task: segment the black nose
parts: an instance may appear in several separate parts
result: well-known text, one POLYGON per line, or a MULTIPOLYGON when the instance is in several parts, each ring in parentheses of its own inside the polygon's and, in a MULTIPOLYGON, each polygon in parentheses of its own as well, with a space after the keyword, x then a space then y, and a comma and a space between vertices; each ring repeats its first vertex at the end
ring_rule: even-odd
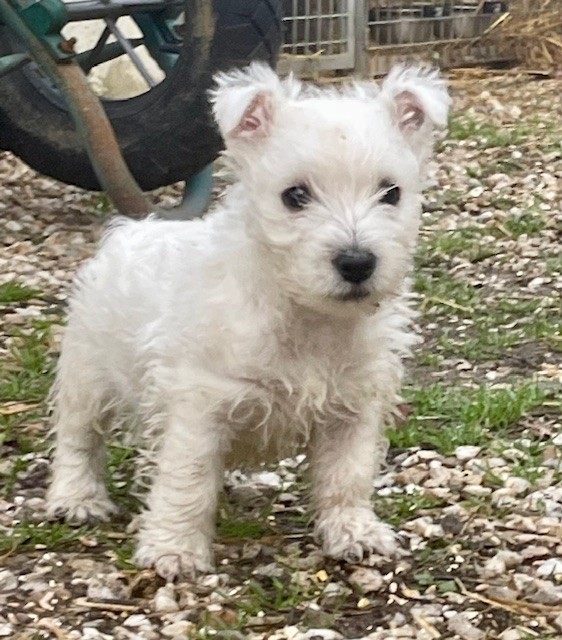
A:
POLYGON ((369 278, 374 271, 376 264, 376 259, 373 253, 369 251, 351 248, 342 251, 332 260, 333 264, 344 280, 356 284, 363 282, 369 278))

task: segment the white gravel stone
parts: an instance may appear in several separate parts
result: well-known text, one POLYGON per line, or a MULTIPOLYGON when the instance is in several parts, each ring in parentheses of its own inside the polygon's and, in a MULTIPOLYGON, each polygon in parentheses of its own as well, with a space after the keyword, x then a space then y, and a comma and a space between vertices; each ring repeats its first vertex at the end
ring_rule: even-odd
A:
POLYGON ((369 593, 378 591, 383 587, 385 583, 381 573, 375 569, 360 567, 351 574, 349 578, 350 582, 357 585, 365 593, 369 593))
POLYGON ((5 592, 12 591, 16 589, 18 585, 18 577, 10 571, 6 569, 0 571, 0 593, 5 592))
POLYGON ((224 573, 215 573, 203 576, 198 580, 198 584, 203 587, 214 589, 219 587, 223 587, 228 584, 230 578, 228 574, 224 573))
POLYGON ((254 575, 276 578, 282 578, 286 573, 286 569, 278 564, 276 563, 271 563, 269 564, 260 566, 256 568, 253 572, 254 575))
POLYGON ((491 494, 492 490, 491 488, 479 485, 468 485, 464 487, 463 492, 470 495, 477 497, 483 497, 491 494))
POLYGON ((143 626, 149 624, 149 621, 146 615, 142 614, 133 614, 127 618, 123 623, 124 626, 134 628, 143 626))
POLYGON ((116 594, 111 590, 109 586, 105 585, 94 578, 88 585, 87 592, 87 598, 94 601, 99 600, 109 600, 116 599, 116 594))
POLYGON ((486 562, 482 571, 482 575, 487 578, 489 578, 505 574, 507 570, 515 567, 521 564, 522 559, 521 554, 507 550, 501 550, 486 562))
POLYGON ((168 625, 164 626, 161 631, 162 635, 168 638, 185 638, 190 630, 194 624, 186 620, 181 620, 168 625))
POLYGON ((175 598, 175 592, 173 584, 167 584, 164 586, 159 588, 156 593, 153 600, 153 606, 156 611, 164 613, 175 612, 179 610, 179 605, 175 598))
POLYGON ((531 545, 521 550, 521 555, 524 560, 531 560, 537 558, 543 558, 547 556, 551 555, 551 550, 549 547, 536 545, 531 545))
POLYGON ((401 466, 404 468, 408 468, 413 466, 419 463, 420 462, 420 458, 417 452, 408 456, 402 461, 401 466))
MULTIPOLYGON (((424 486, 429 487, 438 487, 445 486, 448 484, 452 474, 450 469, 442 466, 440 462, 434 466, 430 466, 430 472, 429 470, 430 477, 425 483, 424 481, 424 486)), ((437 463, 439 461, 433 461, 433 462, 437 463)))
POLYGON ((101 633, 98 629, 84 626, 82 629, 82 640, 111 640, 111 636, 101 633))
POLYGON ((437 458, 440 458, 441 456, 438 452, 430 449, 423 449, 425 450, 420 450, 418 453, 419 458, 424 461, 429 460, 433 460, 437 458))
POLYGON ((322 640, 339 640, 344 637, 338 632, 334 630, 330 629, 308 629, 302 636, 302 640, 310 640, 318 638, 322 638, 322 640))
POLYGON ((504 485, 507 489, 511 489, 515 495, 519 495, 524 493, 528 491, 531 487, 531 483, 527 480, 523 478, 517 477, 511 477, 506 478, 504 485))
POLYGON ((517 500, 512 489, 509 489, 504 487, 499 489, 498 489, 491 494, 490 500, 493 505, 499 507, 508 507, 515 504, 517 500))
POLYGON ((95 577, 91 577, 88 584, 87 597, 92 600, 105 599, 118 599, 127 596, 127 588, 120 573, 109 573, 105 574, 99 574, 95 577))
POLYGON ((23 226, 18 222, 14 220, 8 220, 3 223, 5 228, 6 229, 13 232, 17 232, 22 230, 23 226))
POLYGON ((448 630, 459 636, 464 640, 480 640, 485 637, 485 633, 473 625, 464 613, 458 613, 450 618, 447 622, 447 626, 448 630))
POLYGON ((562 558, 550 558, 541 564, 538 568, 536 572, 537 577, 548 577, 558 575, 562 575, 562 558))
POLYGON ((456 457, 459 461, 464 462, 473 459, 480 453, 481 447, 469 445, 463 445, 457 447, 454 453, 456 457))
POLYGON ((252 473, 251 478, 252 483, 266 487, 277 488, 281 488, 282 484, 282 479, 279 474, 274 472, 268 471, 262 471, 264 472, 252 473))

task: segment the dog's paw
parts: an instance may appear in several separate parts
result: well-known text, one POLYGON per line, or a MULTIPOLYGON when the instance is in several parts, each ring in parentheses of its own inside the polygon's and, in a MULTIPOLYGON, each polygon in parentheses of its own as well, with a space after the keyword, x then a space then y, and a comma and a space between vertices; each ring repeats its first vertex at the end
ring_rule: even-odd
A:
POLYGON ((64 519, 68 521, 80 523, 105 521, 109 520, 110 516, 118 512, 118 507, 110 500, 105 491, 84 497, 76 495, 61 495, 52 491, 47 495, 47 516, 52 519, 64 519))
POLYGON ((388 524, 380 521, 369 508, 334 508, 323 512, 319 515, 315 529, 315 536, 322 541, 323 551, 325 555, 351 563, 358 563, 365 557, 374 552, 389 558, 393 558, 401 555, 402 551, 399 546, 396 534, 388 524))
POLYGON ((213 571, 211 553, 209 548, 191 549, 179 546, 175 547, 161 546, 148 543, 140 543, 132 560, 140 567, 153 568, 157 574, 167 581, 171 581, 182 578, 193 579, 197 573, 207 573, 213 571))

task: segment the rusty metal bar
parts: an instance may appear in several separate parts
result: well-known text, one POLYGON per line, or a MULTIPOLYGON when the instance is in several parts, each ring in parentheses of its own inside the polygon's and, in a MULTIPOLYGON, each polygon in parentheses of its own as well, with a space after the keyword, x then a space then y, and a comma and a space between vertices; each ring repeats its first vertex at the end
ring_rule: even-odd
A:
POLYGON ((68 63, 55 65, 58 71, 58 79, 53 78, 65 96, 75 122, 84 142, 97 177, 101 185, 118 210, 125 215, 136 217, 145 215, 154 210, 148 198, 139 187, 124 160, 114 131, 97 96, 93 93, 81 68, 75 61, 68 63))
MULTIPOLYGON (((139 187, 124 161, 116 136, 99 100, 90 88, 85 75, 77 62, 71 58, 58 62, 53 59, 41 42, 28 27, 14 8, 10 4, 11 0, 2 3, 2 16, 6 24, 24 43, 33 58, 57 86, 65 98, 77 129, 81 136, 100 184, 119 211, 125 215, 137 217, 150 213, 153 209, 149 200, 139 187)), ((61 46, 65 46, 65 41, 61 38, 61 46)), ((67 46, 72 47, 71 42, 66 42, 67 46)))

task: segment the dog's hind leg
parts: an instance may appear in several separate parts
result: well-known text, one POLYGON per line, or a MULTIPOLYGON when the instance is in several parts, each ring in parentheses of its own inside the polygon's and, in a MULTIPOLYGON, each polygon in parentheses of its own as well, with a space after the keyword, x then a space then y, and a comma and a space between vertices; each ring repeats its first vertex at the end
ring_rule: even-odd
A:
POLYGON ((106 520, 111 512, 117 511, 107 493, 104 481, 105 471, 105 447, 99 425, 99 420, 105 398, 105 394, 100 373, 94 366, 92 360, 84 356, 83 346, 76 346, 68 344, 61 356, 54 391, 54 431, 57 439, 52 468, 52 479, 47 495, 48 514, 52 517, 65 517, 73 521, 106 520))

